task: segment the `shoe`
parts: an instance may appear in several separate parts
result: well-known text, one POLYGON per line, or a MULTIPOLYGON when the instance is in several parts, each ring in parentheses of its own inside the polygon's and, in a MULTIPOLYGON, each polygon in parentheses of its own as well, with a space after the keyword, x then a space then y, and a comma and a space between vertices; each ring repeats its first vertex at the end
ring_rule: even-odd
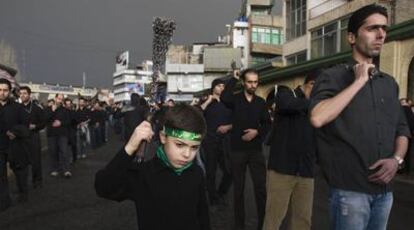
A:
POLYGON ((84 155, 83 153, 81 156, 82 159, 85 159, 86 157, 85 153, 84 155))
POLYGON ((56 177, 60 174, 56 171, 54 171, 50 173, 50 176, 55 177, 56 177))
POLYGON ((64 173, 64 177, 66 178, 70 178, 72 176, 71 172, 67 171, 64 173))

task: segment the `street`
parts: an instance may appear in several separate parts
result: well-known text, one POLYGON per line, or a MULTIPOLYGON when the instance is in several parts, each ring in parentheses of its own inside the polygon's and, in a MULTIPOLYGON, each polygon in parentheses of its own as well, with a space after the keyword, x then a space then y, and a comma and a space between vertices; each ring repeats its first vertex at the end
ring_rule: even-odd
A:
MULTIPOLYGON (((0 214, 0 230, 58 230, 72 229, 82 230, 97 229, 102 230, 125 229, 137 229, 135 210, 133 203, 128 201, 119 203, 102 199, 96 196, 93 185, 95 172, 105 166, 110 159, 115 155, 122 143, 117 136, 112 136, 109 142, 104 146, 90 154, 88 158, 78 161, 73 168, 73 176, 70 180, 62 177, 52 178, 46 173, 47 163, 47 152, 44 152, 44 184, 42 188, 30 191, 28 203, 15 205, 7 211, 0 214)), ((394 204, 389 223, 389 230, 403 230, 410 229, 414 224, 414 185, 406 182, 395 182, 394 204)), ((318 230, 328 229, 327 197, 328 193, 327 186, 323 179, 319 176, 315 185, 315 194, 313 218, 313 229, 318 230)), ((231 229, 233 212, 231 203, 232 191, 230 191, 228 205, 220 207, 211 212, 212 229, 223 230, 231 229)), ((251 182, 249 177, 245 194, 246 202, 246 226, 248 230, 255 230, 255 209, 251 182)), ((11 177, 11 192, 15 191, 15 183, 11 177)))

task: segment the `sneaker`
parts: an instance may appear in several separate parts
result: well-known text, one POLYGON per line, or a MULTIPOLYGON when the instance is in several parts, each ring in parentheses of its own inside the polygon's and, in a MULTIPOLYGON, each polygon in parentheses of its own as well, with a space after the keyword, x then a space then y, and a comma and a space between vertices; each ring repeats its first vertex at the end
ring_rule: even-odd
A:
POLYGON ((50 176, 55 177, 56 177, 60 174, 56 171, 54 171, 50 173, 50 176))
POLYGON ((72 176, 71 172, 67 171, 64 173, 64 177, 69 178, 72 176))

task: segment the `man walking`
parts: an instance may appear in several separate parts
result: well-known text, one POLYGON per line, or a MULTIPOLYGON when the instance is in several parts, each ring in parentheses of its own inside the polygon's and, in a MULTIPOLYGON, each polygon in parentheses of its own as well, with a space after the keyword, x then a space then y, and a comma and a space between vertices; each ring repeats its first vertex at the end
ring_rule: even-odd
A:
POLYGON ((311 230, 311 222, 314 185, 313 174, 315 149, 314 148, 314 136, 312 127, 308 118, 308 110, 310 102, 310 95, 317 76, 314 72, 306 77, 303 85, 298 87, 294 90, 287 87, 279 87, 275 98, 276 106, 275 122, 276 123, 270 143, 271 143, 267 175, 267 195, 266 212, 264 224, 264 230, 270 230, 279 229, 286 214, 289 208, 290 214, 289 229, 311 230))
POLYGON ((204 155, 206 162, 207 190, 209 195, 209 200, 211 207, 225 201, 224 195, 228 192, 232 182, 229 161, 230 141, 229 137, 230 131, 232 127, 231 122, 231 112, 220 100, 220 96, 224 89, 224 82, 220 79, 216 79, 212 82, 211 89, 212 93, 205 102, 201 105, 207 125, 207 134, 203 142, 204 155), (218 164, 222 172, 222 178, 218 190, 216 184, 216 173, 218 164))
POLYGON ((265 159, 262 150, 262 143, 270 126, 270 117, 264 100, 255 94, 258 84, 258 72, 253 69, 247 69, 242 72, 240 77, 243 88, 242 92, 235 94, 233 92, 238 81, 239 77, 236 71, 233 78, 229 80, 221 96, 221 100, 227 107, 231 109, 233 114, 231 140, 231 153, 230 157, 234 186, 234 201, 235 229, 244 229, 245 225, 244 195, 244 191, 246 168, 249 167, 254 187, 256 206, 257 207, 258 223, 257 229, 261 230, 265 211, 266 195, 266 190, 265 186, 266 180, 266 172, 265 159))
POLYGON ((399 167, 402 163, 408 147, 408 138, 410 134, 404 113, 399 103, 398 86, 392 77, 382 72, 375 71, 374 61, 379 55, 386 36, 387 20, 387 12, 384 7, 373 4, 364 7, 354 12, 348 22, 348 41, 352 48, 352 59, 349 63, 328 69, 317 79, 311 95, 310 115, 311 123, 316 129, 316 140, 318 152, 318 160, 330 187, 330 209, 331 229, 350 230, 385 230, 393 201, 393 196, 390 183, 399 167))
POLYGON ((36 104, 32 102, 31 97, 31 89, 27 86, 21 86, 20 89, 20 99, 23 106, 24 110, 27 114, 29 118, 29 128, 31 132, 30 160, 32 168, 32 179, 33 187, 37 188, 42 186, 42 167, 41 148, 41 144, 39 132, 41 130, 45 127, 45 117, 43 109, 36 104))

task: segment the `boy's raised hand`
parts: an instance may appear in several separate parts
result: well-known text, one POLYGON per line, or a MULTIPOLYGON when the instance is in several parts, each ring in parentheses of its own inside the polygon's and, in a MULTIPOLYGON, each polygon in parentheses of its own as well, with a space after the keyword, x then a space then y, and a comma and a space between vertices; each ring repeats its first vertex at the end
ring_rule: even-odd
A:
POLYGON ((125 150, 127 154, 132 156, 138 149, 143 140, 146 141, 150 142, 151 139, 154 134, 152 130, 151 124, 147 121, 143 121, 141 124, 136 127, 128 142, 125 146, 125 150))

